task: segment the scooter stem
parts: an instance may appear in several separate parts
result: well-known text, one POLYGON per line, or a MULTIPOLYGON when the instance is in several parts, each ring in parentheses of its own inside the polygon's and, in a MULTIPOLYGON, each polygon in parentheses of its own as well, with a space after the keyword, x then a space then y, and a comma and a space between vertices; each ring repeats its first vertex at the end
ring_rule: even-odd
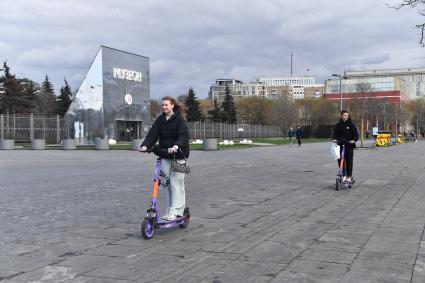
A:
POLYGON ((152 199, 157 199, 158 189, 159 184, 160 170, 161 159, 159 158, 158 157, 156 167, 154 180, 154 184, 152 192, 152 199))

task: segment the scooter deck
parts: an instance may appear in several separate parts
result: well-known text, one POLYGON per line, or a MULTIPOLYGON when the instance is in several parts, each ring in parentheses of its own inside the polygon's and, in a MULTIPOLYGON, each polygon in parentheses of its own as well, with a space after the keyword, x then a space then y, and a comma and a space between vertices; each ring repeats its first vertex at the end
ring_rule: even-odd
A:
POLYGON ((157 222, 157 225, 161 228, 169 228, 177 226, 185 223, 185 217, 180 217, 175 220, 162 220, 161 218, 161 221, 157 222))

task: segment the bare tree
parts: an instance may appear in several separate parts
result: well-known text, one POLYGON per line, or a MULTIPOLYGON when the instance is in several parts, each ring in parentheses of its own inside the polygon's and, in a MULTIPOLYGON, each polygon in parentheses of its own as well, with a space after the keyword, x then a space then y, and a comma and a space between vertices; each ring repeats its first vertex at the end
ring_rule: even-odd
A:
POLYGON ((272 116, 272 120, 275 124, 279 125, 283 136, 285 137, 290 127, 298 123, 299 115, 298 108, 297 104, 289 100, 287 96, 282 96, 277 99, 273 101, 272 112, 271 110, 272 116))
MULTIPOLYGON (((390 7, 398 10, 407 7, 413 8, 417 8, 419 12, 420 15, 425 16, 425 10, 423 7, 425 3, 425 0, 403 0, 400 4, 394 5, 387 5, 390 7)), ((425 23, 421 23, 423 24, 418 24, 417 23, 416 28, 420 29, 421 33, 421 37, 419 43, 423 48, 425 45, 424 41, 425 23)))
POLYGON ((350 103, 352 107, 351 111, 351 115, 355 120, 360 121, 360 137, 361 147, 363 147, 364 139, 364 125, 365 117, 369 116, 370 110, 369 103, 371 99, 369 94, 372 90, 370 83, 362 82, 355 85, 355 90, 357 95, 350 103))
POLYGON ((272 100, 256 96, 252 96, 250 97, 242 98, 238 100, 236 104, 238 119, 238 121, 245 121, 249 123, 256 124, 271 124, 271 111, 273 103, 272 100))
POLYGON ((161 113, 161 102, 162 101, 158 100, 151 99, 150 102, 150 112, 151 120, 155 120, 161 113))
POLYGON ((406 106, 407 110, 406 111, 407 121, 410 121, 410 124, 416 126, 415 132, 419 135, 420 128, 422 133, 423 132, 425 127, 425 98, 420 98, 409 102, 406 106))

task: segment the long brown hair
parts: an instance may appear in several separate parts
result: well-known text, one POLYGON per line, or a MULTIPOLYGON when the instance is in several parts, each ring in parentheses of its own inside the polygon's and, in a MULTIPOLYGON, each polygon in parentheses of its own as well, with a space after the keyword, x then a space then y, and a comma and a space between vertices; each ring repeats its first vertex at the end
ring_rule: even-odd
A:
POLYGON ((182 116, 185 120, 186 119, 186 115, 184 107, 176 101, 177 100, 170 96, 166 96, 162 98, 162 101, 165 100, 171 101, 170 102, 173 106, 174 104, 173 112, 179 112, 182 116))

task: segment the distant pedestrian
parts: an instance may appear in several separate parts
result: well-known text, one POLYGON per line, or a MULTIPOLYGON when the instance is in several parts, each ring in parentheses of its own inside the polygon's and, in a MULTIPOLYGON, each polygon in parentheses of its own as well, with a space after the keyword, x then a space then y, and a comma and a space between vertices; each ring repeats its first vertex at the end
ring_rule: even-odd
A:
POLYGON ((296 136, 296 138, 298 142, 299 146, 301 146, 301 144, 302 130, 300 126, 298 126, 295 134, 296 136))
POLYGON ((288 130, 288 135, 290 143, 291 145, 292 143, 292 139, 294 136, 294 132, 292 127, 291 126, 289 132, 288 130))
POLYGON ((370 138, 369 137, 369 131, 366 131, 366 139, 370 138))

